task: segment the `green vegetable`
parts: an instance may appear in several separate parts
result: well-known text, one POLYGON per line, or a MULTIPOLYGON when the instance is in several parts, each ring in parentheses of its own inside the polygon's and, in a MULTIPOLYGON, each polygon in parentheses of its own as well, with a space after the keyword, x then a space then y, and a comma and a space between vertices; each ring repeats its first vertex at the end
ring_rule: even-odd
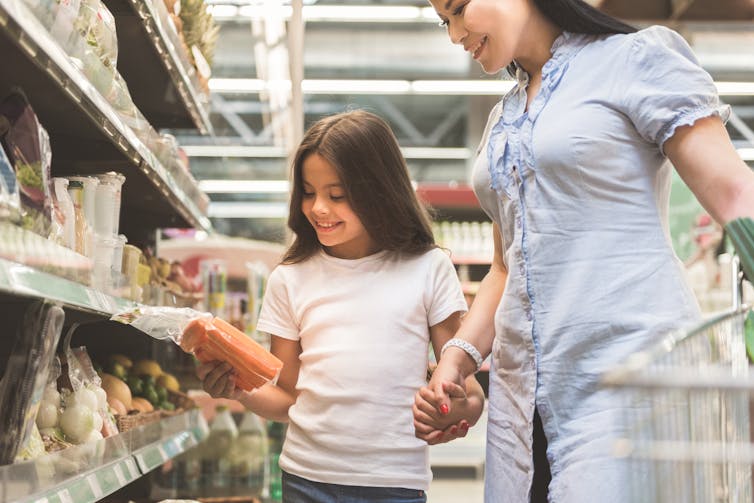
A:
POLYGON ((127 383, 131 391, 132 395, 137 396, 141 396, 144 390, 144 383, 139 377, 135 376, 128 376, 127 383))
POLYGON ((41 162, 35 162, 31 164, 17 162, 15 166, 17 179, 20 185, 29 188, 35 188, 43 191, 43 183, 41 169, 41 162))

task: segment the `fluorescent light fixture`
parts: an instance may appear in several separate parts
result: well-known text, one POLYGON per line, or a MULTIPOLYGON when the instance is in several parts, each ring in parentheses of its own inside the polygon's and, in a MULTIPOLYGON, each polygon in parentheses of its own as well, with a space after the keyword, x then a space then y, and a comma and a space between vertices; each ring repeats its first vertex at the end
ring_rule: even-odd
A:
POLYGON ((442 159, 465 160, 470 158, 470 149, 466 148, 442 148, 420 147, 404 147, 400 149, 406 159, 442 159))
POLYGON ((403 80, 320 80, 304 79, 302 82, 302 89, 305 94, 409 94, 411 90, 411 85, 409 81, 403 80))
MULTIPOLYGON (((403 6, 356 5, 352 6, 320 5, 304 5, 302 15, 305 22, 439 22, 439 18, 431 7, 403 6)), ((247 19, 264 19, 270 17, 289 19, 292 13, 291 5, 282 5, 275 6, 254 4, 250 5, 240 5, 232 3, 213 2, 210 7, 214 18, 222 20, 232 20, 239 17, 247 19)))
POLYGON ((413 93, 420 94, 446 95, 453 94, 482 95, 502 95, 506 93, 514 86, 514 82, 509 80, 505 81, 501 80, 419 80, 411 82, 411 89, 413 93))
MULTIPOLYGON (((278 158, 283 159, 287 157, 287 153, 284 148, 272 146, 239 146, 203 145, 183 145, 182 148, 189 157, 227 157, 250 158, 278 158)), ((470 158, 471 152, 469 148, 403 147, 401 151, 406 159, 446 159, 465 160, 470 158)), ((206 180, 199 184, 205 192, 213 192, 200 184, 210 181, 206 180)), ((242 183, 234 180, 227 183, 242 183)), ((236 192, 234 189, 229 192, 236 192)))
POLYGON ((288 215, 288 204, 283 202, 279 203, 265 202, 256 203, 252 202, 213 202, 209 204, 208 212, 208 216, 215 218, 286 218, 288 215))
POLYGON ((736 150, 744 161, 754 161, 754 148, 740 148, 736 150))
POLYGON ((289 182, 286 180, 202 180, 198 182, 199 187, 203 192, 216 194, 223 193, 244 193, 287 194, 289 191, 289 182))
POLYGON ((719 94, 726 96, 742 96, 754 95, 754 82, 715 82, 719 94))
POLYGON ((181 147, 188 157, 238 157, 243 158, 247 157, 254 158, 284 158, 288 155, 285 148, 273 146, 251 146, 235 145, 231 146, 215 145, 186 145, 181 147))
MULTIPOLYGON (((513 82, 500 80, 418 80, 414 81, 402 80, 337 79, 303 79, 302 84, 302 89, 305 94, 358 94, 381 95, 393 94, 406 95, 414 94, 435 95, 494 95, 501 96, 511 89, 513 82)), ((266 90, 281 89, 290 90, 291 84, 290 80, 266 81, 258 79, 236 78, 212 78, 209 82, 210 91, 219 93, 236 94, 259 93, 266 90)))

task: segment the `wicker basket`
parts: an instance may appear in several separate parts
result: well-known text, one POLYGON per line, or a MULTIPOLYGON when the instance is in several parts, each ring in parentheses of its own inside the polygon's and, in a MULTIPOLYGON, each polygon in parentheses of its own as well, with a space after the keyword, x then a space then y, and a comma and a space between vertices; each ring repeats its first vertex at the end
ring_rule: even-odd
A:
POLYGON ((124 415, 116 415, 115 417, 118 430, 122 433, 134 428, 140 426, 159 420, 162 416, 161 411, 157 410, 156 411, 146 412, 135 412, 124 415))
POLYGON ((187 410, 192 409, 197 407, 196 403, 184 392, 168 390, 168 399, 175 407, 173 411, 160 410, 162 417, 170 417, 184 412, 187 410))

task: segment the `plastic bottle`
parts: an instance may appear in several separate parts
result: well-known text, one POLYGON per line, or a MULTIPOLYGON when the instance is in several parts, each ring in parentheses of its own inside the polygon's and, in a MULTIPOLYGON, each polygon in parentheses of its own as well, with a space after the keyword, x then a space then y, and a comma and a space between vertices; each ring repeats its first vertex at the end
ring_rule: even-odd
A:
POLYGON ((285 434, 286 424, 277 422, 268 422, 269 455, 268 463, 269 469, 269 497, 272 502, 282 502, 282 484, 281 473, 279 465, 279 457, 282 450, 285 434))
POLYGON ((209 434, 204 443, 202 457, 202 475, 204 483, 204 493, 208 496, 223 496, 232 495, 230 462, 232 447, 238 436, 238 430, 230 411, 226 405, 216 407, 216 415, 211 424, 209 434))
POLYGON ((268 477, 266 468, 268 453, 268 441, 266 429, 263 423, 257 415, 251 412, 245 412, 238 429, 238 437, 233 446, 231 460, 231 485, 234 495, 257 497, 261 496, 266 486, 268 477))

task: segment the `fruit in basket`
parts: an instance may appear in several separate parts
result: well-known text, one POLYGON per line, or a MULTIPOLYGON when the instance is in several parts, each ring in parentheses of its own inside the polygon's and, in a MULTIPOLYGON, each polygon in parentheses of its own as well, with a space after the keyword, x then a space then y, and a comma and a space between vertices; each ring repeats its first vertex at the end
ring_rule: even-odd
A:
POLYGON ((111 364, 116 363, 120 365, 127 370, 129 370, 133 367, 133 363, 131 359, 126 356, 119 354, 114 354, 109 357, 109 361, 111 364))
POLYGON ((102 387, 106 392, 108 399, 115 398, 121 402, 127 409, 130 409, 132 400, 132 394, 127 384, 122 380, 110 374, 104 373, 101 375, 102 387))
POLYGON ((168 373, 164 373, 158 377, 156 383, 160 386, 165 388, 171 391, 179 391, 180 387, 179 383, 176 377, 168 373))
POLYGON ((113 397, 108 397, 108 404, 114 415, 126 415, 128 411, 125 405, 118 399, 113 397))
POLYGON ((130 375, 126 381, 131 392, 132 396, 139 396, 143 394, 144 388, 144 381, 140 377, 135 375, 130 375))
POLYGON ((153 360, 144 359, 136 362, 133 366, 131 370, 131 375, 144 376, 150 376, 156 380, 163 372, 159 364, 153 360))
POLYGON ((137 410, 140 412, 152 412, 154 409, 153 405, 146 399, 141 397, 134 397, 132 400, 132 409, 137 410))

